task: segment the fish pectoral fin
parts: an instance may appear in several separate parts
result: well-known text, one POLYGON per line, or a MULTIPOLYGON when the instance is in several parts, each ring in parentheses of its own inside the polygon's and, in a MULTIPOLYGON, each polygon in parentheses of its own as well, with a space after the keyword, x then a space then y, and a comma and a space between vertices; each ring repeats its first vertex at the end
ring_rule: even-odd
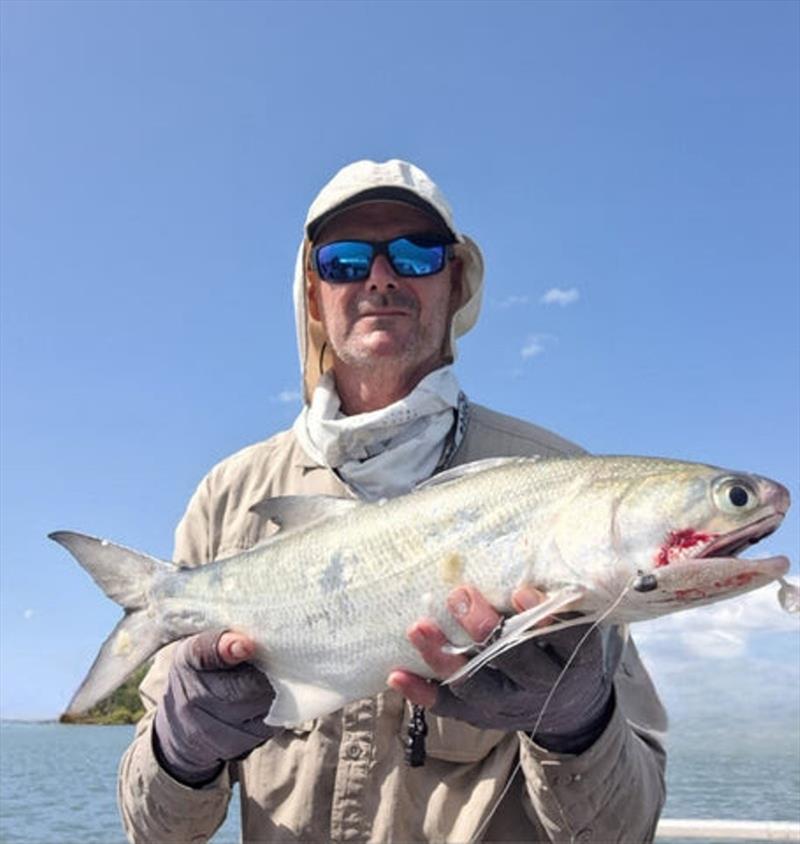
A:
POLYGON ((342 692, 303 681, 277 677, 268 673, 268 678, 276 693, 276 697, 268 714, 264 720, 267 725, 286 727, 296 727, 302 723, 334 712, 342 708, 350 700, 342 692))
POLYGON ((341 515, 362 504, 357 500, 324 495, 309 496, 299 495, 270 497, 250 507, 250 511, 277 524, 281 533, 297 529, 303 529, 315 522, 341 515))
POLYGON ((535 637, 575 623, 586 623, 592 619, 586 616, 568 621, 558 621, 546 627, 533 629, 540 621, 558 611, 568 609, 585 594, 585 589, 576 585, 570 585, 555 592, 540 604, 506 619, 500 636, 444 681, 443 685, 450 685, 466 677, 470 676, 503 653, 535 637))

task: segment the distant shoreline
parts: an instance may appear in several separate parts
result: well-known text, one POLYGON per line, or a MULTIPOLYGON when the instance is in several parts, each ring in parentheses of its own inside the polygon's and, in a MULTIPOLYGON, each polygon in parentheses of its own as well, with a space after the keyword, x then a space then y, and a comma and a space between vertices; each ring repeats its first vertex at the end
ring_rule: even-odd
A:
POLYGON ((123 708, 116 708, 109 711, 95 712, 91 711, 87 714, 78 716, 63 714, 57 719, 57 723, 68 725, 91 725, 110 726, 135 725, 143 713, 140 709, 134 712, 123 708))

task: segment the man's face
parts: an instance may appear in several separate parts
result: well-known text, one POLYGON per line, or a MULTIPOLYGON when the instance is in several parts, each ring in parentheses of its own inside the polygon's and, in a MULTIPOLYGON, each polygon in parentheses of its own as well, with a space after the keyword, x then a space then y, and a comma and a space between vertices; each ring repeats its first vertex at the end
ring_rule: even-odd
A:
MULTIPOLYGON (((416 279, 401 277, 395 274, 385 255, 377 255, 374 260, 369 278, 359 282, 333 283, 320 280, 312 270, 309 277, 309 311, 314 318, 322 321, 338 367, 344 365, 353 367, 378 366, 391 362, 410 376, 422 377, 442 365, 450 321, 461 300, 461 266, 459 260, 447 261, 441 273, 416 279)), ((346 239, 385 241, 407 234, 442 234, 435 221, 418 208, 398 202, 376 201, 342 213, 325 225, 318 235, 315 246, 346 239)))

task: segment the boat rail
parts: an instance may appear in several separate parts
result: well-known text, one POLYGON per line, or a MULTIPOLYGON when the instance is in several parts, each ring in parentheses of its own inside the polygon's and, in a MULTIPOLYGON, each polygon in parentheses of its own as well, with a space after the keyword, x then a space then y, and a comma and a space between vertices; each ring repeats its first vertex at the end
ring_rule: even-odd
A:
POLYGON ((660 839, 715 841, 719 840, 730 841, 744 840, 754 842, 759 841, 800 842, 800 821, 762 821, 711 819, 682 819, 662 818, 658 825, 655 838, 660 839))

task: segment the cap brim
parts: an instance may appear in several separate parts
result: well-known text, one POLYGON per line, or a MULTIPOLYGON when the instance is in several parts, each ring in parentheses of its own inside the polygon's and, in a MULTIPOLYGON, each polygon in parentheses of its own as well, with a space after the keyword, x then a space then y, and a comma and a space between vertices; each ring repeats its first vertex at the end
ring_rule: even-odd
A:
POLYGON ((410 205, 424 212, 439 224, 457 240, 457 236, 434 206, 412 191, 403 188, 387 186, 381 186, 362 191, 348 198, 307 224, 306 229, 308 239, 313 243, 322 227, 332 219, 347 210, 359 205, 380 200, 399 202, 410 205))

